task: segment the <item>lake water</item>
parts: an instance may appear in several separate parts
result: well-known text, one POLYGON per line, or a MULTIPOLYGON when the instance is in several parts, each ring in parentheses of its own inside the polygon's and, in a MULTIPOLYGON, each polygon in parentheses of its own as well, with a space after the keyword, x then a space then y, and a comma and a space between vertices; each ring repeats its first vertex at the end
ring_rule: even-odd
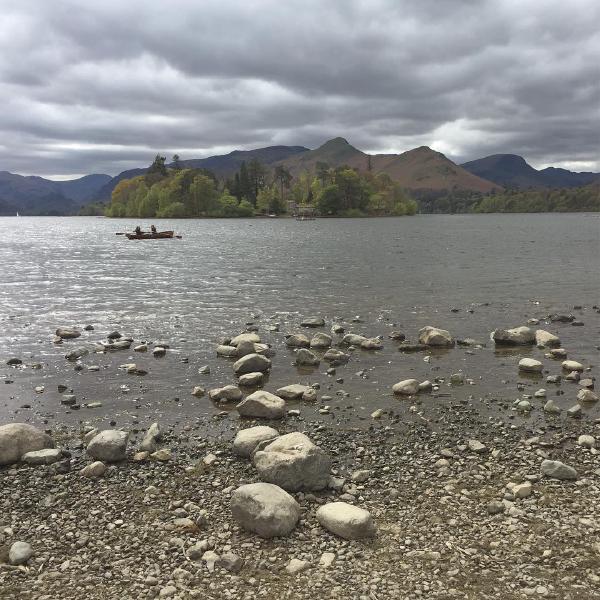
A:
MULTIPOLYGON (((242 332, 247 322, 256 322, 263 337, 278 351, 267 390, 292 382, 320 383, 338 414, 320 416, 314 406, 300 407, 307 418, 339 418, 344 410, 359 419, 378 407, 404 411, 411 403, 391 397, 388 386, 399 379, 446 377, 460 369, 474 379, 475 385, 441 390, 455 397, 488 398, 512 401, 521 395, 516 383, 524 381, 530 393, 544 384, 518 378, 516 364, 521 356, 544 357, 537 348, 495 353, 488 333, 496 327, 512 327, 552 313, 573 313, 585 326, 554 323, 539 326, 559 334, 571 357, 590 365, 597 363, 600 334, 600 316, 594 307, 600 304, 600 217, 595 214, 542 214, 538 215, 435 215, 374 219, 325 219, 303 222, 287 219, 156 221, 158 229, 175 229, 182 240, 130 241, 114 233, 133 229, 139 221, 96 218, 0 218, 0 377, 14 382, 0 386, 0 420, 106 421, 118 414, 119 426, 140 418, 179 421, 220 411, 209 400, 190 397, 191 385, 211 387, 233 382, 231 363, 214 355, 217 337, 242 332), (407 356, 397 351, 396 343, 386 338, 383 352, 357 352, 348 366, 337 368, 343 384, 324 373, 325 365, 311 373, 297 371, 283 342, 285 333, 297 331, 302 316, 322 315, 328 323, 341 322, 348 331, 376 336, 398 329, 414 340, 420 327, 429 324, 449 329, 456 338, 470 337, 487 342, 487 347, 472 351, 458 349, 434 354, 428 363, 421 354, 407 356), (63 358, 67 349, 101 339, 115 329, 138 340, 167 340, 173 349, 161 360, 127 351, 83 358, 83 366, 99 365, 100 373, 78 372, 63 358), (61 405, 55 384, 64 382, 73 388, 80 402, 102 401, 102 408, 71 411, 61 405), (56 327, 91 324, 96 329, 58 347, 51 342, 56 327), (3 364, 11 355, 42 364, 43 369, 13 369, 3 364), (145 378, 129 376, 115 367, 133 361, 150 372, 145 378), (197 375, 199 365, 210 364, 211 376, 197 375), (34 394, 35 385, 46 385, 44 394, 34 394), (266 330, 279 322, 280 333, 266 330), (128 385, 132 391, 123 395, 121 385, 128 385), (366 369, 368 379, 355 374, 366 369)), ((576 389, 563 386, 565 407, 572 403, 576 389)), ((549 373, 560 373, 560 363, 544 359, 549 373)), ((428 404, 440 400, 424 397, 419 408, 427 415, 428 404)))

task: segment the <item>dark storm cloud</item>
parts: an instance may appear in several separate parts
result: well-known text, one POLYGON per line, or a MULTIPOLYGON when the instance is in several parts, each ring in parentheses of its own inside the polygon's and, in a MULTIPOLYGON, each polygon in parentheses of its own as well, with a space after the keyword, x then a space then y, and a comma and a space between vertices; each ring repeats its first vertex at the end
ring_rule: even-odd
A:
POLYGON ((366 151, 400 152, 425 143, 460 161, 498 152, 521 153, 536 166, 567 163, 574 168, 600 170, 598 147, 600 136, 599 3, 594 0, 557 1, 513 0, 330 1, 147 1, 5 0, 0 28, 0 88, 4 109, 0 114, 0 170, 55 175, 117 171, 147 163, 156 151, 194 157, 272 144, 301 144, 314 147, 339 134, 366 151))

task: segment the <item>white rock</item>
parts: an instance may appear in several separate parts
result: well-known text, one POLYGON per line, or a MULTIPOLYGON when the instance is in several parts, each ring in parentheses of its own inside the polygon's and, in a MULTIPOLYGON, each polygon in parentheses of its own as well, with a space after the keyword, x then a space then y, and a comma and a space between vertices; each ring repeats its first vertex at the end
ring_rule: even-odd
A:
POLYGON ((91 478, 95 478, 100 477, 104 474, 107 468, 103 462, 99 461, 95 461, 81 469, 80 474, 85 477, 91 478))
POLYGON ((311 389, 309 386, 298 384, 292 384, 287 386, 280 388, 276 391, 277 395, 285 400, 296 400, 302 398, 307 391, 311 389))
POLYGON ((592 390, 588 389, 581 389, 578 391, 577 398, 578 402, 582 402, 589 403, 597 402, 599 399, 598 395, 593 392, 592 390))
POLYGON ((556 414, 560 413, 562 409, 551 399, 549 400, 548 400, 544 406, 544 411, 551 414, 556 414))
POLYGON ((537 346, 546 347, 556 347, 560 346, 560 338, 553 334, 544 330, 539 329, 535 331, 535 342, 537 346))
POLYGON ((314 353, 309 350, 305 348, 300 348, 296 353, 295 360, 295 364, 301 366, 315 366, 319 365, 320 361, 318 357, 314 353))
POLYGON ((368 339, 365 336, 349 333, 343 336, 342 343, 349 345, 359 346, 368 339))
POLYGON ((584 366, 580 363, 576 361, 572 360, 566 360, 562 362, 562 368, 567 371, 571 372, 574 371, 581 372, 584 370, 584 366))
POLYGON ((430 326, 427 326, 419 330, 418 342, 429 346, 442 347, 449 347, 454 346, 454 341, 450 333, 446 330, 445 330, 430 326))
POLYGON ((330 552, 324 552, 321 556, 319 562, 319 566, 322 568, 328 568, 332 565, 335 560, 336 556, 334 553, 330 552))
POLYGON ((283 399, 271 393, 262 390, 258 390, 244 399, 236 408, 238 412, 241 416, 262 418, 275 419, 281 419, 285 414, 286 404, 283 399))
POLYGON ((279 436, 279 432, 275 429, 267 426, 257 426, 238 431, 233 442, 233 450, 238 456, 248 457, 252 456, 256 448, 260 443, 273 440, 279 436))
POLYGON ((233 364, 234 372, 239 376, 247 373, 260 372, 264 373, 270 370, 271 366, 271 360, 264 356, 256 353, 254 354, 249 354, 241 358, 233 364))
POLYGON ((26 542, 18 541, 12 544, 9 550, 9 563, 12 565, 19 565, 26 564, 33 554, 33 550, 30 544, 26 542))
POLYGON ((87 452, 91 457, 101 461, 110 462, 116 462, 126 459, 126 449, 128 437, 128 433, 120 430, 104 430, 97 434, 89 443, 87 447, 87 452))
POLYGON ((372 537, 376 534, 376 529, 370 513, 363 509, 344 502, 334 502, 323 505, 316 512, 317 519, 322 526, 329 531, 345 539, 352 540, 372 537))
POLYGON ((492 340, 497 344, 510 345, 520 345, 535 344, 535 334, 533 330, 528 327, 524 326, 506 330, 504 329, 496 329, 491 335, 492 340))
POLYGON ((308 561, 300 560, 293 557, 288 563, 285 568, 286 572, 292 575, 302 572, 308 569, 309 565, 308 561))
POLYGON ((54 443, 48 435, 39 429, 31 425, 23 423, 12 423, 0 426, 0 465, 12 464, 18 462, 23 455, 29 452, 50 448, 54 448, 54 443))
POLYGON ((318 349, 326 349, 330 347, 333 342, 332 337, 324 333, 320 332, 316 333, 310 341, 310 347, 318 349))
POLYGON ((512 488, 512 492, 515 497, 520 499, 525 498, 531 495, 533 490, 531 482, 528 481, 523 483, 516 485, 512 488))
POLYGON ((251 373, 247 373, 240 376, 238 381, 239 385, 247 387, 252 387, 257 386, 262 384, 264 377, 263 373, 259 372, 253 372, 251 373))
POLYGON ((300 507, 293 497, 278 486, 268 483, 255 483, 241 486, 234 491, 231 498, 231 509, 233 517, 244 529, 255 533, 264 538, 269 538, 288 535, 294 528, 300 516, 300 507))
POLYGON ((543 369, 543 365, 540 361, 530 358, 524 358, 519 361, 518 367, 520 371, 527 372, 537 373, 541 373, 543 369))
POLYGON ((160 439, 162 434, 158 423, 153 423, 148 429, 144 438, 139 447, 139 451, 152 453, 152 452, 156 451, 160 439))
POLYGON ((59 449, 51 449, 44 449, 35 451, 31 451, 24 454, 21 459, 24 462, 31 465, 46 465, 54 463, 62 459, 62 451, 59 449))
POLYGON ((192 391, 192 395, 199 398, 200 397, 204 396, 205 392, 205 388, 204 388, 200 386, 195 386, 192 391))
POLYGON ((243 333, 235 337, 230 341, 230 345, 236 347, 243 342, 248 342, 253 344, 262 342, 260 338, 257 333, 252 332, 247 333, 243 333))
POLYGON ((254 453, 253 461, 260 478, 264 481, 275 484, 289 491, 309 490, 320 490, 326 487, 330 478, 331 459, 327 453, 315 444, 305 435, 299 432, 295 432, 281 436, 254 453))
POLYGON ((414 379, 408 379, 399 382, 393 385, 392 389, 394 394, 407 395, 414 395, 418 393, 419 389, 419 384, 418 380, 414 379))
POLYGON ((226 385, 226 386, 209 390, 208 395, 210 399, 214 401, 229 402, 237 402, 241 400, 243 395, 241 390, 237 386, 231 385, 226 385))
POLYGON ((580 435, 577 444, 585 448, 594 448, 595 446, 595 439, 592 435, 580 435))

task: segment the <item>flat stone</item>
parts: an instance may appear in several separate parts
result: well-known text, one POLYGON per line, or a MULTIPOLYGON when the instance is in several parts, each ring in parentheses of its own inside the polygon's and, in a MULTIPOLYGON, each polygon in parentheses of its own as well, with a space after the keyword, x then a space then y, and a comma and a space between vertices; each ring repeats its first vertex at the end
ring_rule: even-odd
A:
POLYGON ((244 399, 236 408, 240 416, 273 419, 281 419, 285 414, 286 404, 283 399, 271 393, 262 390, 258 390, 244 399))
POLYGON ((319 522, 324 528, 338 536, 350 540, 354 540, 372 537, 376 534, 376 529, 370 513, 363 509, 344 502, 332 502, 319 507, 316 513, 316 517, 319 522))
POLYGON ((576 480, 578 476, 577 471, 573 468, 559 461, 549 460, 544 460, 541 465, 541 470, 542 474, 548 477, 563 480, 576 480))
POLYGON ((60 461, 63 455, 62 450, 58 449, 49 448, 40 450, 27 452, 21 458, 22 462, 32 465, 48 465, 60 461))
POLYGON ((264 442, 273 440, 279 436, 279 432, 275 429, 267 426, 258 426, 239 430, 233 442, 233 450, 237 455, 245 457, 251 457, 258 445, 264 442))

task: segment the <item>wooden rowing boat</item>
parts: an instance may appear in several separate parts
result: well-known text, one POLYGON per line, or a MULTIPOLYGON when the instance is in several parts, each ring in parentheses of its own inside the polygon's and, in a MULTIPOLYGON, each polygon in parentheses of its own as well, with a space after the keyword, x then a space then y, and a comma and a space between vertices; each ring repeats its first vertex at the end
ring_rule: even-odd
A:
POLYGON ((130 240, 135 240, 158 239, 171 239, 175 237, 179 238, 182 236, 174 236, 174 231, 162 231, 154 233, 147 232, 143 232, 139 234, 135 233, 125 233, 125 236, 130 240))

